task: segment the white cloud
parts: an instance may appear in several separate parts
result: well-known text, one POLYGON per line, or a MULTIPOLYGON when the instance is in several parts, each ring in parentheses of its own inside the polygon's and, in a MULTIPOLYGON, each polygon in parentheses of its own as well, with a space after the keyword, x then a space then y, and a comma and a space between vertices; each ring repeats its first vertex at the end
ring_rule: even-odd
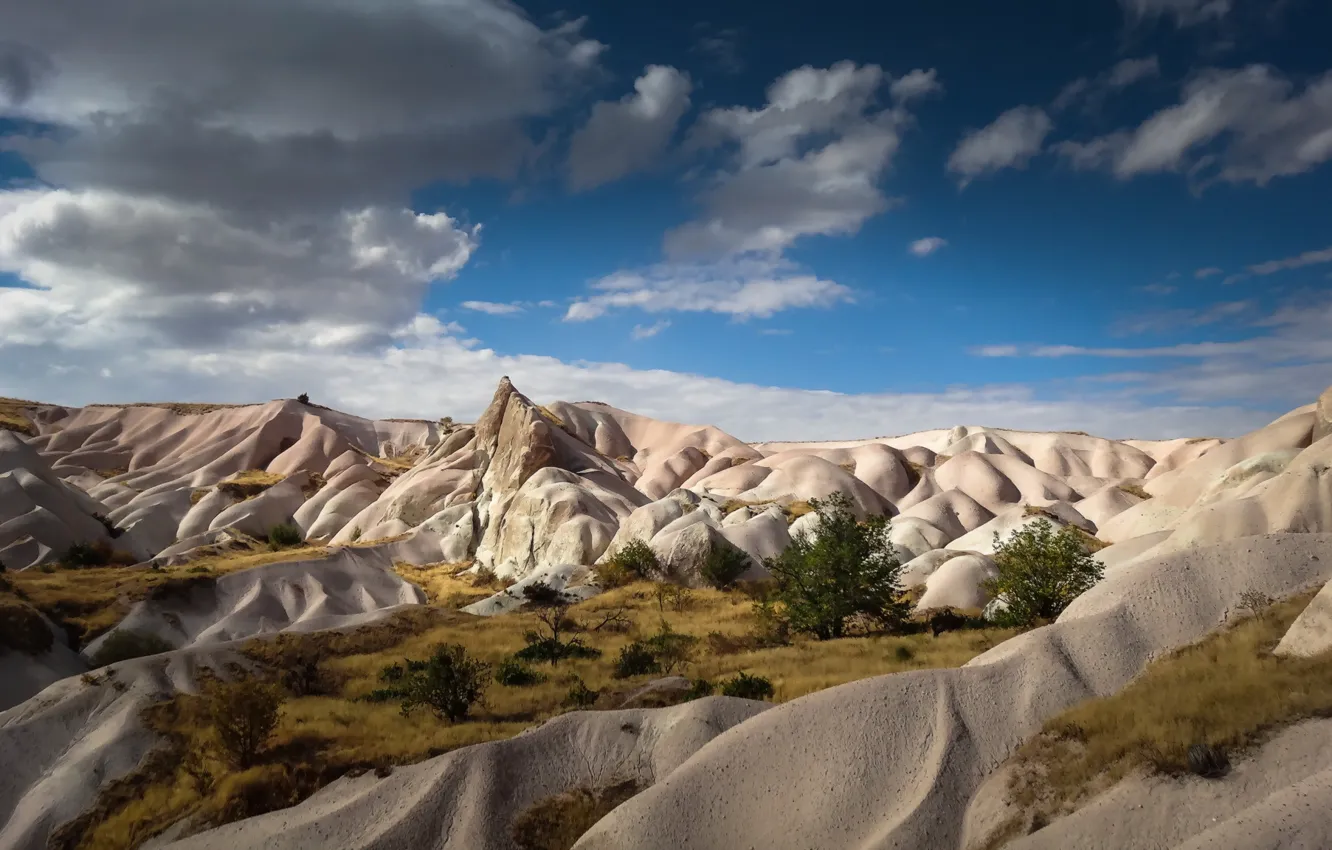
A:
POLYGON ((1108 96, 1142 81, 1160 75, 1159 59, 1154 56, 1126 59, 1092 78, 1081 77, 1067 84, 1051 103, 1051 109, 1056 112, 1062 111, 1082 101, 1085 110, 1093 111, 1100 107, 1108 96))
POLYGON ((909 252, 916 257, 926 257, 947 246, 948 241, 940 237, 928 237, 913 241, 909 247, 909 252))
POLYGON ((652 65, 634 82, 635 93, 616 101, 603 101, 594 105, 589 120, 572 136, 568 162, 570 187, 576 191, 590 189, 653 165, 665 150, 680 119, 688 108, 691 85, 689 77, 673 67, 652 65))
POLYGON ((641 340, 651 338, 656 336, 671 325, 670 320, 661 320, 649 326, 637 324, 633 327, 631 335, 634 340, 641 340))
POLYGON ((460 306, 466 309, 491 315, 511 315, 524 311, 524 306, 520 303, 503 303, 469 300, 462 302, 460 306))
POLYGON ((1180 103, 1159 111, 1136 128, 1119 130, 1085 142, 1067 141, 1055 147, 1075 168, 1106 168, 1122 180, 1147 173, 1184 172, 1201 189, 1214 182, 1267 184, 1273 178, 1303 173, 1332 158, 1332 72, 1313 79, 1300 91, 1276 70, 1259 64, 1236 70, 1207 70, 1185 84, 1180 103))
POLYGON ((989 125, 966 133, 948 160, 948 170, 958 176, 960 185, 964 187, 975 178, 1007 168, 1024 169, 1032 157, 1041 151, 1044 140, 1053 127, 1052 121, 1043 109, 1031 106, 1019 106, 1005 112, 989 125))
POLYGON ((944 86, 938 79, 937 70, 932 68, 927 71, 922 69, 915 69, 903 76, 893 81, 890 86, 890 94, 894 101, 900 103, 907 103, 913 100, 944 92, 944 86))
POLYGON ((1127 15, 1136 21, 1152 20, 1167 16, 1172 17, 1178 27, 1186 27, 1225 17, 1231 9, 1231 0, 1119 0, 1127 15))
POLYGON ((1172 294, 1177 291, 1177 287, 1172 285, 1155 283, 1140 287, 1141 290, 1151 294, 1164 296, 1172 294))
POLYGON ((709 264, 663 264, 641 271, 619 271, 592 284, 595 294, 575 301, 566 312, 565 321, 585 321, 597 318, 614 309, 638 309, 649 313, 672 312, 709 312, 728 315, 738 320, 769 317, 778 312, 799 308, 824 308, 853 299, 853 293, 845 286, 798 271, 789 262, 769 260, 738 260, 709 264))
POLYGON ((1007 344, 1002 344, 998 345, 990 345, 976 346, 968 349, 969 353, 977 356, 993 358, 999 358, 1016 357, 1020 355, 1019 346, 1007 344))
POLYGON ((1250 273, 1261 276, 1267 276, 1279 271, 1296 269, 1318 264, 1332 263, 1332 247, 1324 249, 1305 252, 1297 256, 1252 265, 1247 268, 1250 273))
POLYGON ((1122 336, 1153 332, 1158 333, 1170 333, 1184 327, 1199 327, 1237 319, 1250 318, 1256 315, 1257 305, 1254 301, 1243 301, 1221 302, 1204 307, 1138 311, 1113 323, 1111 331, 1122 336))
POLYGON ((1213 276, 1220 275, 1224 273, 1222 269, 1215 267, 1205 267, 1197 270, 1194 274, 1195 279, 1202 280, 1213 276))
POLYGON ((874 95, 885 79, 879 66, 840 62, 827 69, 801 67, 778 78, 769 88, 764 108, 735 107, 710 110, 702 115, 690 135, 689 148, 700 149, 724 146, 736 148, 731 166, 710 178, 700 197, 704 215, 667 233, 663 244, 669 259, 696 260, 752 252, 780 252, 805 235, 854 235, 865 220, 887 209, 891 204, 877 184, 898 147, 901 128, 911 120, 903 110, 874 110, 874 95))
POLYGON ((1125 59, 1113 66, 1109 72, 1106 83, 1111 89, 1122 89, 1148 78, 1158 76, 1160 72, 1158 57, 1154 56, 1135 59, 1125 59))

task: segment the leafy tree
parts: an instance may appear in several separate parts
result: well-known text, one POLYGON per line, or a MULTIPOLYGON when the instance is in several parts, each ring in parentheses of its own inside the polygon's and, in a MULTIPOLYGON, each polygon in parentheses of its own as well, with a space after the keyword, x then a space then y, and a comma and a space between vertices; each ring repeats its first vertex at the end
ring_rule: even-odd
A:
POLYGON ((640 539, 634 539, 624 544, 616 552, 597 568, 598 579, 608 586, 619 586, 635 579, 653 580, 661 577, 662 571, 660 562, 656 554, 646 542, 640 539))
POLYGON ((823 640, 843 637, 848 619, 858 615, 875 620, 889 630, 899 627, 908 615, 908 605, 899 599, 901 566, 888 539, 888 523, 886 517, 871 517, 864 522, 857 522, 849 498, 839 492, 824 499, 811 499, 809 503, 818 513, 820 520, 814 540, 806 534, 796 534, 790 546, 780 554, 763 562, 778 582, 777 597, 783 604, 785 616, 794 630, 809 633, 823 640))
POLYGON ((712 586, 721 590, 730 590, 739 578, 749 567, 749 555, 734 545, 720 543, 712 549, 700 570, 701 576, 712 586))
POLYGON ((302 393, 298 395, 297 400, 300 404, 305 405, 310 405, 310 396, 306 393, 302 393))
POLYGON ((439 718, 455 722, 466 719, 472 706, 483 698, 491 666, 476 659, 468 658, 464 647, 456 644, 441 644, 436 647, 431 657, 422 664, 416 665, 410 663, 397 689, 401 695, 401 709, 404 716, 419 706, 429 707, 439 718))
POLYGON ((253 679, 244 680, 214 686, 205 693, 206 707, 224 754, 234 767, 243 770, 253 766, 276 726, 283 699, 282 690, 276 686, 253 679))
POLYGON ((998 575, 986 583, 986 590, 1002 603, 994 618, 997 624, 1012 627, 1030 627, 1043 620, 1054 620, 1078 596, 1096 584, 1103 576, 1103 565, 1088 554, 1079 534, 1070 526, 1061 527, 1057 532, 1048 520, 1041 519, 1013 532, 1007 541, 1001 542, 996 531, 994 561, 998 575))

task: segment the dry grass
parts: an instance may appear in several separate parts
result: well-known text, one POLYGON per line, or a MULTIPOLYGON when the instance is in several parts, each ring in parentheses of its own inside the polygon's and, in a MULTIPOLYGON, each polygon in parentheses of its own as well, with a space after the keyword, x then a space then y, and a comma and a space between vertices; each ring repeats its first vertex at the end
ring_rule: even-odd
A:
POLYGON ((217 484, 216 489, 239 500, 249 500, 284 480, 286 476, 255 469, 251 469, 240 472, 217 484))
POLYGON ((21 399, 5 398, 0 398, 0 430, 10 430, 28 436, 37 436, 38 430, 34 423, 30 420, 25 411, 30 408, 39 407, 38 403, 21 399))
POLYGON ((144 567, 99 567, 79 569, 29 570, 9 575, 10 582, 32 605, 64 628, 78 645, 85 644, 112 627, 127 615, 132 605, 160 589, 203 577, 213 577, 265 564, 318 557, 328 551, 315 546, 277 552, 246 549, 205 556, 180 566, 155 569, 144 567))
POLYGON ((86 405, 91 408, 154 408, 167 410, 178 415, 191 416, 202 415, 220 410, 240 408, 254 405, 216 403, 141 402, 116 404, 112 403, 97 403, 86 405))
POLYGON ((1126 493, 1140 498, 1145 500, 1152 498, 1152 494, 1145 490, 1141 485, 1133 484, 1119 484, 1118 489, 1126 493))
POLYGON ((559 416, 554 413, 545 405, 539 405, 537 408, 540 413, 558 427, 562 429, 565 427, 565 423, 559 416))
POLYGON ((814 508, 808 501, 802 500, 795 500, 783 506, 783 511, 787 517, 788 523, 792 522, 802 516, 814 512, 814 508))
MULTIPOLYGON (((278 675, 298 658, 319 658, 318 692, 287 701, 264 763, 242 774, 232 773, 212 756, 208 766, 218 779, 205 793, 194 787, 185 771, 183 753, 208 751, 212 736, 192 696, 182 695, 154 708, 147 721, 174 742, 175 761, 135 785, 135 794, 104 801, 98 823, 86 825, 74 847, 119 850, 189 815, 197 828, 255 813, 252 803, 290 805, 343 773, 414 762, 467 745, 508 738, 563 711, 562 704, 575 675, 596 691, 621 692, 653 677, 618 680, 611 677, 615 656, 631 640, 654 632, 663 618, 677 631, 705 638, 714 631, 731 637, 735 654, 711 655, 700 639, 700 656, 685 675, 715 679, 743 671, 771 679, 779 702, 857 679, 904 670, 961 665, 1012 634, 1001 631, 952 632, 942 636, 864 637, 746 651, 744 637, 754 625, 750 599, 738 592, 694 590, 680 611, 658 603, 655 585, 638 582, 571 607, 570 614, 587 628, 621 607, 630 625, 628 631, 583 631, 583 640, 604 653, 600 659, 534 665, 549 678, 529 688, 492 685, 469 721, 448 725, 424 711, 403 717, 396 704, 361 700, 380 685, 379 671, 406 658, 426 658, 436 643, 461 643, 471 655, 495 664, 524 646, 523 633, 535 626, 532 613, 479 618, 433 606, 409 609, 379 623, 348 632, 320 632, 255 639, 246 645, 245 653, 278 675)), ((400 565, 397 570, 441 597, 471 585, 448 564, 420 569, 400 565)))
POLYGON ((1271 651, 1313 596, 1313 591, 1276 604, 1153 662, 1140 676, 1114 696, 1081 703, 1046 722, 1043 732, 1022 747, 1011 762, 1010 796, 1023 812, 999 832, 1021 833, 1021 822, 1045 822, 1071 811, 1129 774, 1144 770, 1175 776, 1187 772, 1187 748, 1199 742, 1233 752, 1257 744, 1279 729, 1306 718, 1332 716, 1332 653, 1309 659, 1275 657, 1271 651))
POLYGON ((458 563, 441 563, 416 566, 402 562, 394 562, 394 572, 405 580, 420 587, 424 592, 429 603, 451 609, 458 609, 488 597, 496 591, 487 583, 478 581, 473 575, 463 575, 464 571, 472 566, 471 560, 458 563))
POLYGON ((91 470, 100 477, 107 479, 113 478, 122 475, 127 474, 130 470, 126 467, 115 467, 111 468, 106 468, 91 470))

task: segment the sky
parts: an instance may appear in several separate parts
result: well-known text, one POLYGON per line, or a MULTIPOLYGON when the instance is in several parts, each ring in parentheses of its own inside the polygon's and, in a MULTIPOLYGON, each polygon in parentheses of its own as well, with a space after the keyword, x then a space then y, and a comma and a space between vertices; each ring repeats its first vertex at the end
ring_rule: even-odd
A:
POLYGON ((298 395, 361 415, 475 418, 504 374, 535 401, 596 400, 662 419, 717 425, 743 439, 845 439, 965 425, 1088 432, 1113 437, 1237 436, 1315 399, 1332 379, 1332 6, 1321 0, 1056 0, 772 3, 455 0, 0 0, 0 394, 63 404, 165 400, 247 402, 298 395))

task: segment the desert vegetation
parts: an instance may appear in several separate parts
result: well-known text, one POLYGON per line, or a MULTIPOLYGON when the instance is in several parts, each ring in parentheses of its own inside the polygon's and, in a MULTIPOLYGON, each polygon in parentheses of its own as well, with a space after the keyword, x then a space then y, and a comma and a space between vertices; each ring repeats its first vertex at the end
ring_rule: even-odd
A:
POLYGON ((1314 595, 1312 591, 1266 605, 1261 594, 1251 595, 1246 614, 1200 641, 1156 660, 1130 684, 1112 696, 1084 702, 1047 720, 1041 733, 1022 747, 1009 764, 1009 795, 1018 812, 993 835, 987 847, 999 847, 1008 839, 1079 808, 1097 793, 1132 773, 1150 772, 1172 777, 1193 774, 1209 778, 1223 776, 1231 760, 1285 727, 1304 719, 1332 715, 1332 658, 1325 654, 1309 658, 1279 657, 1271 652, 1314 595))
POLYGON ((1091 555, 1083 535, 1071 525, 1055 531, 1049 520, 1039 519, 1012 533, 1005 541, 996 532, 994 560, 998 575, 987 583, 987 590, 999 603, 992 617, 1001 625, 1026 628, 1054 620, 1078 596, 1090 588, 1103 577, 1103 567, 1091 555))

